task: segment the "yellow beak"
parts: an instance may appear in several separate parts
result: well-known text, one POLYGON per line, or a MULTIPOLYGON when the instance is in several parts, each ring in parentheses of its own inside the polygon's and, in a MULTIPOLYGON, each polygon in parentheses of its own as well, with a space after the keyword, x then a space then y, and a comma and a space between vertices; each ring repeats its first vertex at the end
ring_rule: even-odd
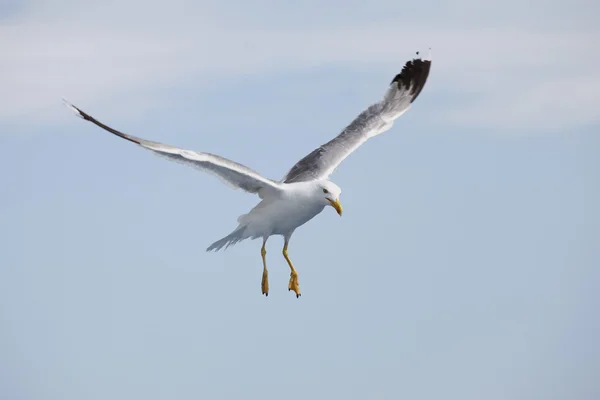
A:
POLYGON ((335 201, 328 198, 327 199, 331 204, 331 205, 337 212, 341 217, 342 214, 342 210, 343 212, 342 206, 339 201, 339 199, 336 199, 335 201))

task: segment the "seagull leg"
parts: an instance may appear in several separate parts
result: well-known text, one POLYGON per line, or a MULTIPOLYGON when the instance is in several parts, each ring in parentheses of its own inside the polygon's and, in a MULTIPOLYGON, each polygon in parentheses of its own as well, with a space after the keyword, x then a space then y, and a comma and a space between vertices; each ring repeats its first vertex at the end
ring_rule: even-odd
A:
POLYGON ((288 250, 287 252, 288 244, 287 239, 284 244, 283 250, 282 252, 284 257, 288 263, 291 270, 290 279, 288 287, 288 291, 293 290, 296 294, 297 299, 300 295, 301 296, 299 284, 298 279, 298 275, 288 255, 288 250))
POLYGON ((262 294, 263 294, 268 297, 269 286, 268 281, 268 272, 266 264, 266 247, 265 249, 266 242, 266 238, 265 240, 264 238, 263 243, 261 250, 261 254, 263 263, 263 271, 261 285, 262 290, 262 294))

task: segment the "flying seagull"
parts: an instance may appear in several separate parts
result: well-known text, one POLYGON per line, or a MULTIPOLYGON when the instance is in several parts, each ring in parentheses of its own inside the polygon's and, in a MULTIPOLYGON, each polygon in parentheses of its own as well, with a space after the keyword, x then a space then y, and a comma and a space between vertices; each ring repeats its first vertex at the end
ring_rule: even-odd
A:
POLYGON ((93 123, 119 137, 134 143, 159 155, 213 174, 235 189, 241 189, 247 192, 257 194, 261 200, 250 212, 238 217, 238 227, 228 235, 209 246, 208 251, 226 248, 248 238, 254 239, 262 238, 261 254, 263 266, 261 286, 263 295, 268 296, 269 288, 266 261, 266 242, 271 235, 282 235, 284 239, 283 254, 291 271, 288 289, 293 291, 298 298, 301 294, 297 272, 288 256, 288 244, 295 229, 304 224, 320 213, 327 206, 332 206, 341 217, 342 209, 339 198, 341 189, 328 178, 339 164, 367 140, 391 128, 395 120, 408 110, 425 85, 431 66, 431 57, 425 60, 418 57, 406 62, 400 73, 393 78, 383 98, 378 102, 371 105, 362 112, 335 138, 320 146, 295 164, 282 180, 273 180, 264 177, 250 168, 214 154, 192 151, 143 139, 120 132, 104 124, 70 103, 64 102, 78 116, 93 123))

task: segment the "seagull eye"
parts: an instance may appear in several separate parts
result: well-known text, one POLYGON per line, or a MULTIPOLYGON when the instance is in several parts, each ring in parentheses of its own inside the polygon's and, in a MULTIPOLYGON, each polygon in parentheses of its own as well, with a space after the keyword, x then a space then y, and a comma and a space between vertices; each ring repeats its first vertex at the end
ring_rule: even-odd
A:
POLYGON ((327 189, 324 188, 323 191, 323 193, 327 194, 328 193, 329 193, 327 189))

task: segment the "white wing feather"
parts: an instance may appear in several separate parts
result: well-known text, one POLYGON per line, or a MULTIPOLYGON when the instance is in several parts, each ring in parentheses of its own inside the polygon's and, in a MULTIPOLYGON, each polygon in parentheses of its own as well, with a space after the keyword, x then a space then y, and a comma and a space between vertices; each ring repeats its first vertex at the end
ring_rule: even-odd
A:
POLYGON ((308 181, 328 178, 341 162, 367 140, 386 131, 392 127, 394 121, 408 110, 423 88, 430 70, 431 60, 414 59, 406 63, 401 72, 392 81, 384 97, 381 101, 370 106, 356 117, 337 137, 322 145, 306 156, 293 166, 283 179, 285 183, 308 181))
POLYGON ((281 190, 282 184, 264 177, 258 173, 245 166, 222 157, 212 154, 183 149, 168 145, 143 139, 120 132, 102 123, 68 102, 63 100, 68 107, 78 116, 93 123, 117 136, 139 145, 153 152, 158 155, 173 161, 188 165, 201 170, 215 175, 234 189, 242 189, 250 193, 257 193, 262 199, 267 194, 273 194, 281 190))

